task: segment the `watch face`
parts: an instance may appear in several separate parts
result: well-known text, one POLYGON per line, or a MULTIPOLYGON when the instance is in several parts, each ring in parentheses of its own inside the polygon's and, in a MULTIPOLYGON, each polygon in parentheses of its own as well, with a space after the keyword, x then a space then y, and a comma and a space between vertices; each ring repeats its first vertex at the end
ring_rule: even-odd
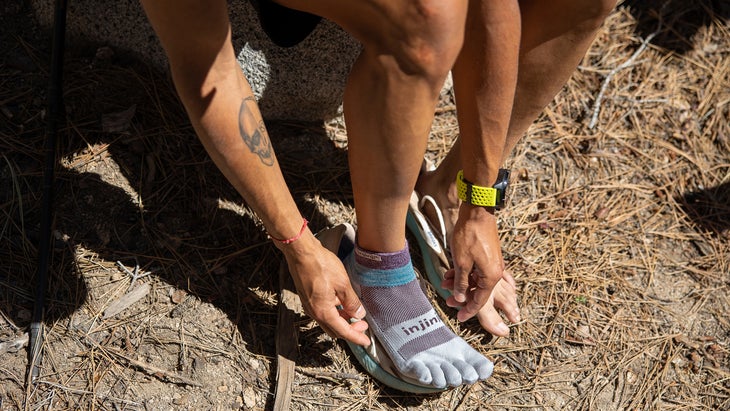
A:
POLYGON ((506 198, 506 190, 509 184, 510 171, 506 169, 499 169, 497 181, 493 187, 493 188, 497 189, 498 194, 495 208, 501 208, 504 206, 506 198))

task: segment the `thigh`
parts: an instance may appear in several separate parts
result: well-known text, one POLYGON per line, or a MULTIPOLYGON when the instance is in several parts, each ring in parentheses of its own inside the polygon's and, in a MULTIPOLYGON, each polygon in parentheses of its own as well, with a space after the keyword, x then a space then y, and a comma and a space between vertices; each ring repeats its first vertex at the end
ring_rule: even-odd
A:
POLYGON ((447 40, 454 35, 463 35, 468 0, 304 0, 274 0, 284 6, 322 16, 338 24, 365 45, 387 46, 397 41, 416 41, 421 38, 431 42, 440 42, 443 38, 447 40))
POLYGON ((617 2, 616 0, 520 0, 520 4, 523 26, 523 41, 529 44, 542 42, 571 32, 592 31, 599 27, 614 8, 617 2))

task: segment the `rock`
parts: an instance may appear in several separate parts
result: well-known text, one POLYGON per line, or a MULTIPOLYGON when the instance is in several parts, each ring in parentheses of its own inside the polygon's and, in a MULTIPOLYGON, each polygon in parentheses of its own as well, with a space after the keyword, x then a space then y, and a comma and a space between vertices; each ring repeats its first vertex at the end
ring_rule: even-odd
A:
MULTIPOLYGON (((360 43, 331 21, 322 19, 313 32, 297 46, 286 48, 278 47, 270 40, 261 27, 256 11, 250 1, 235 1, 228 4, 232 28, 232 40, 239 63, 250 83, 264 118, 309 121, 328 120, 342 116, 341 104, 347 76, 361 49, 360 43)), ((130 53, 163 72, 167 70, 166 56, 138 0, 76 0, 68 3, 67 22, 67 47, 94 46, 96 61, 111 59, 110 49, 114 56, 130 53)), ((50 28, 53 23, 53 1, 30 0, 37 19, 41 25, 50 28)), ((442 94, 453 88, 450 76, 443 89, 442 94)))
MULTIPOLYGON (((332 22, 323 20, 303 42, 291 48, 282 48, 274 44, 263 31, 254 8, 248 0, 228 3, 233 30, 233 41, 240 65, 245 73, 259 102, 263 116, 270 119, 287 119, 313 121, 335 117, 341 114, 340 108, 346 78, 352 64, 360 52, 360 44, 332 22)), ((111 47, 119 52, 130 52, 160 70, 167 70, 167 60, 138 0, 79 0, 69 2, 67 16, 67 47, 82 46, 92 43, 96 50, 101 46, 111 47)), ((47 28, 53 25, 53 2, 30 0, 39 23, 47 28)))
POLYGON ((247 386, 243 392, 243 402, 246 409, 253 409, 257 403, 257 399, 256 392, 253 387, 247 386))
POLYGON ((187 404, 187 403, 189 399, 187 395, 185 394, 175 394, 173 397, 173 404, 176 405, 181 406, 187 404))

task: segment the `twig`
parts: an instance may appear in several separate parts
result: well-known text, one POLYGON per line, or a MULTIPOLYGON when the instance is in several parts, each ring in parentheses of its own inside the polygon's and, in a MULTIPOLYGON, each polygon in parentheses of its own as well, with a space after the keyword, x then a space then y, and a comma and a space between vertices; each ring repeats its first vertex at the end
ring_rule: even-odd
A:
POLYGON ((139 273, 139 264, 135 263, 134 273, 132 272, 123 265, 120 261, 116 261, 117 266, 124 272, 131 277, 131 281, 127 291, 128 293, 133 287, 135 282, 140 279, 152 274, 152 271, 144 273, 141 276, 139 273))
POLYGON ((115 397, 102 395, 91 391, 85 390, 75 389, 63 386, 59 384, 48 381, 42 380, 38 380, 36 384, 42 384, 46 385, 66 391, 72 393, 84 395, 91 395, 97 398, 99 398, 138 407, 140 406, 140 403, 115 397))
POLYGON ((16 325, 14 323, 1 309, 0 311, 0 317, 2 317, 13 330, 13 331, 17 331, 21 329, 16 325))
POLYGON ((335 382, 348 379, 352 380, 363 381, 363 376, 358 374, 352 373, 335 372, 321 371, 315 371, 307 369, 300 367, 296 367, 297 371, 303 374, 313 378, 322 379, 326 379, 331 380, 335 382))
POLYGON ((106 353, 112 354, 118 358, 127 362, 127 364, 161 380, 171 382, 177 384, 183 384, 198 387, 202 387, 202 384, 176 373, 159 368, 154 366, 131 358, 118 351, 107 347, 103 347, 89 339, 89 341, 92 345, 106 353))
POLYGON ((647 48, 649 43, 659 32, 661 28, 661 24, 657 30, 649 35, 643 40, 641 45, 630 58, 620 65, 609 72, 604 79, 599 92, 594 103, 592 111, 592 116, 588 128, 593 129, 597 123, 603 98, 609 83, 614 75, 620 71, 631 66, 641 53, 647 48))

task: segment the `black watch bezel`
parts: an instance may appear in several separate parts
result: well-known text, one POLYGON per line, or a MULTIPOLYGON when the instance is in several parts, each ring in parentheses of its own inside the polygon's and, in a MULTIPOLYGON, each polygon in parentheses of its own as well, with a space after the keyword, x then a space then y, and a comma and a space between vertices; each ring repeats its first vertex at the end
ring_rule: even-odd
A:
POLYGON ((506 200, 506 191, 509 185, 510 170, 500 168, 498 172, 497 181, 492 187, 497 190, 497 198, 495 206, 495 209, 499 210, 503 208, 505 204, 506 200))

